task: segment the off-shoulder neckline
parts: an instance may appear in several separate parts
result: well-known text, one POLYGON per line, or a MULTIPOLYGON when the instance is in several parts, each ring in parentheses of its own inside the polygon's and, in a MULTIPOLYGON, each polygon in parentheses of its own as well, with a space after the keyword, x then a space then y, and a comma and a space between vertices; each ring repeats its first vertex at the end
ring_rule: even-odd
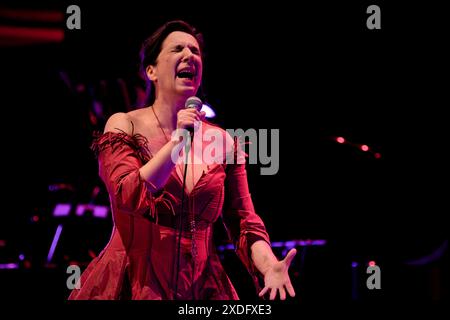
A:
POLYGON ((106 149, 106 147, 111 146, 115 150, 117 146, 125 144, 131 147, 136 151, 143 162, 147 162, 151 157, 148 147, 148 139, 141 134, 137 133, 131 135, 121 130, 123 132, 114 132, 110 131, 104 132, 94 132, 94 139, 91 146, 91 149, 97 157, 100 153, 100 152, 106 149))

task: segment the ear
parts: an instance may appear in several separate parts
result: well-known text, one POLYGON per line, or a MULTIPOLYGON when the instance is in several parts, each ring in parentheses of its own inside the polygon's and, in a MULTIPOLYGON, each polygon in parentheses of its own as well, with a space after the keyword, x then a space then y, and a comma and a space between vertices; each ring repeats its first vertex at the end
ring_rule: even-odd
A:
POLYGON ((154 82, 157 78, 155 74, 155 66, 151 65, 148 65, 146 68, 146 75, 148 79, 154 82))

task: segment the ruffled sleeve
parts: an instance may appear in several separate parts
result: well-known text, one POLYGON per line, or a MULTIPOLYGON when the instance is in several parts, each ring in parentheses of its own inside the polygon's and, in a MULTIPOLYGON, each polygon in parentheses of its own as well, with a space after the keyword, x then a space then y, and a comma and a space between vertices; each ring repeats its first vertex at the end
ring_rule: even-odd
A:
POLYGON ((226 190, 223 217, 223 220, 229 236, 235 245, 236 253, 251 275, 258 291, 261 290, 259 280, 261 275, 252 261, 250 248, 253 243, 259 240, 265 240, 270 246, 270 240, 262 219, 256 214, 249 190, 245 165, 245 155, 239 146, 235 138, 234 145, 234 160, 227 164, 227 171, 225 183, 226 190))
POLYGON ((146 138, 139 134, 130 136, 124 132, 120 133, 107 132, 103 134, 97 133, 91 147, 98 158, 99 168, 99 174, 106 186, 112 206, 117 208, 123 212, 135 215, 140 215, 149 214, 155 219, 155 200, 153 195, 148 187, 148 182, 142 180, 139 170, 150 158, 147 147, 147 142, 146 138))

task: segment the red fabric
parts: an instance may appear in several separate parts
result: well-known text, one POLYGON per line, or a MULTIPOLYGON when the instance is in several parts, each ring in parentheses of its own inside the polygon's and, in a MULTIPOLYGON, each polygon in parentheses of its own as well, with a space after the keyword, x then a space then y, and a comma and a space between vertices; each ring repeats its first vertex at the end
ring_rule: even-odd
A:
MULTIPOLYGON (((177 262, 177 232, 175 222, 180 212, 182 182, 174 168, 163 190, 153 195, 139 176, 139 168, 150 159, 146 144, 146 139, 138 135, 130 136, 123 133, 108 133, 98 136, 92 148, 98 153, 99 165, 99 173, 109 192, 114 224, 111 238, 107 246, 89 265, 81 277, 81 288, 73 290, 69 299, 173 299, 177 262)), ((256 270, 251 260, 249 246, 253 243, 249 239, 254 237, 270 242, 263 223, 254 210, 248 187, 245 164, 213 164, 197 183, 190 194, 185 194, 188 208, 195 214, 196 230, 193 236, 187 227, 182 232, 177 294, 177 299, 238 299, 238 295, 223 268, 214 248, 212 238, 212 225, 222 213, 228 232, 236 247, 237 254, 249 271, 258 285, 256 270), (194 241, 197 253, 195 257, 191 256, 192 241, 194 241)), ((189 221, 183 221, 183 226, 187 226, 189 221)))

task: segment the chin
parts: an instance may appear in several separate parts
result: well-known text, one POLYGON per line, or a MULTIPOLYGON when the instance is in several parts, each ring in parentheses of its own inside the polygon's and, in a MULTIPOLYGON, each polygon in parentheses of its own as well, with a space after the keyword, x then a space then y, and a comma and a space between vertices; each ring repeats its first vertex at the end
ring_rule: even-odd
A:
POLYGON ((196 94, 198 90, 197 88, 189 88, 191 89, 185 88, 187 89, 182 90, 180 93, 184 96, 188 97, 196 95, 196 94))

